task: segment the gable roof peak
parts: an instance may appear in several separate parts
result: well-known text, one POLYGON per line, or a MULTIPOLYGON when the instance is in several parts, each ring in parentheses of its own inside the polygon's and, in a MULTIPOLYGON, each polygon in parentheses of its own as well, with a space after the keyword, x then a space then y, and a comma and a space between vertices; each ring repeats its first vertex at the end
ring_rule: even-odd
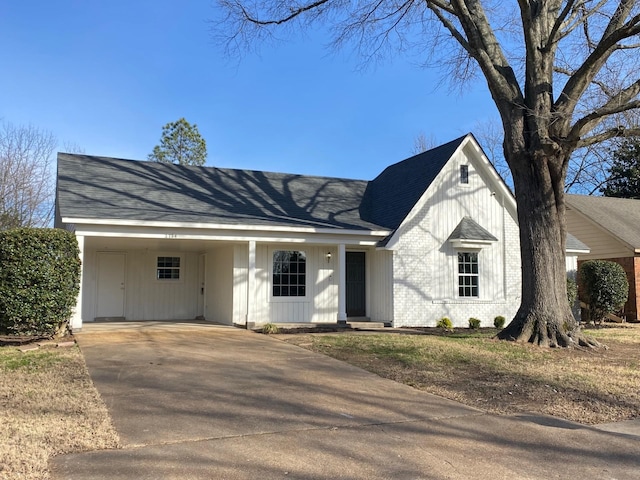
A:
POLYGON ((385 168, 376 178, 369 182, 365 191, 360 209, 360 213, 363 219, 390 229, 397 229, 403 221, 441 171, 444 166, 469 136, 468 134, 434 148, 408 158, 385 168))

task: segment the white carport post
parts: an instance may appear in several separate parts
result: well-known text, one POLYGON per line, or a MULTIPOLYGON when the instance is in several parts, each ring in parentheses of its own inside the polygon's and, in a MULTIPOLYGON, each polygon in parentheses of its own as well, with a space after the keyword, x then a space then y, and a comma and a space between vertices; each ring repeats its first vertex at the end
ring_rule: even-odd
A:
POLYGON ((339 244, 338 249, 338 266, 339 270, 338 281, 338 322, 346 322, 347 318, 346 309, 346 251, 345 244, 339 244))
POLYGON ((255 325, 255 309, 256 287, 256 241, 249 241, 248 250, 249 248, 248 257, 248 267, 247 290, 247 307, 246 328, 253 328, 255 325))
POLYGON ((75 308, 74 307, 70 321, 70 325, 72 329, 82 329, 82 305, 83 289, 84 271, 85 267, 84 262, 84 236, 81 235, 76 237, 79 249, 79 258, 81 262, 79 280, 79 288, 77 300, 75 308))

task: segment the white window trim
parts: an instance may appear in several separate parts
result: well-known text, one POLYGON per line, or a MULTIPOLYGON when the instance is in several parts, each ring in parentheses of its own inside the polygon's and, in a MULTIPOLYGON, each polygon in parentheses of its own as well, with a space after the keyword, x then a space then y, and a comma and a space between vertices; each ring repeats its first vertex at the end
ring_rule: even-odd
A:
POLYGON ((165 252, 158 253, 154 253, 152 258, 153 262, 153 278, 155 283, 160 284, 179 284, 184 283, 185 273, 185 258, 183 254, 175 253, 163 253, 165 252), (158 262, 158 257, 175 257, 180 259, 180 263, 179 272, 179 279, 161 279, 157 278, 158 262))
POLYGON ((310 256, 307 250, 299 248, 299 246, 279 246, 275 248, 274 247, 268 248, 268 296, 269 302, 278 303, 304 303, 309 302, 310 298, 309 277, 310 279, 310 256), (305 279, 305 296, 273 296, 273 277, 274 255, 276 251, 295 251, 304 253, 306 258, 305 279))
POLYGON ((481 257, 479 249, 473 249, 469 250, 456 250, 456 265, 455 298, 459 300, 463 300, 467 301, 472 300, 481 300, 481 257), (477 274, 472 274, 460 273, 459 270, 460 261, 458 257, 459 253, 476 253, 477 257, 477 262, 478 270, 477 274), (459 281, 461 275, 470 276, 474 276, 477 278, 477 282, 478 296, 466 296, 460 295, 459 288, 460 288, 459 281))

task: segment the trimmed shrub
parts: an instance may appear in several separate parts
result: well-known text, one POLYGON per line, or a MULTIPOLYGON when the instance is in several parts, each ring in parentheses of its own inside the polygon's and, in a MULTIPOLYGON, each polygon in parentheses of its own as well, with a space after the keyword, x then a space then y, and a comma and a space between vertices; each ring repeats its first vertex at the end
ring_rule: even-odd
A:
POLYGON ((629 286, 627 278, 623 268, 617 263, 611 261, 597 260, 592 260, 582 263, 580 269, 580 277, 583 283, 585 296, 589 307, 589 311, 590 319, 595 323, 601 323, 605 318, 607 313, 612 313, 620 309, 626 303, 628 296, 629 286))
POLYGON ((505 324, 506 320, 504 316, 496 316, 494 319, 494 327, 497 329, 503 329, 505 324))
POLYGON ((436 326, 437 328, 441 328, 449 331, 453 330, 453 325, 451 320, 447 317, 443 317, 437 322, 436 326))
POLYGON ((578 294, 578 287, 576 282, 572 278, 567 278, 566 284, 567 292, 567 297, 570 308, 573 308, 575 302, 578 294))
POLYGON ((0 232, 0 333, 16 335, 54 336, 65 332, 79 293, 80 265, 78 243, 73 233, 59 229, 20 228, 0 232))
POLYGON ((470 330, 471 329, 479 329, 481 325, 481 320, 477 318, 471 317, 468 321, 470 330))

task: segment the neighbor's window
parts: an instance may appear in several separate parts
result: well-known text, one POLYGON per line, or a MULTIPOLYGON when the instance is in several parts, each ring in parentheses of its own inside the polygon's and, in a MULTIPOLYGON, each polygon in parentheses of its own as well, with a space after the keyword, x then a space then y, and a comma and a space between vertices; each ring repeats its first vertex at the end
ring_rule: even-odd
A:
POLYGON ((306 257, 305 252, 299 251, 275 251, 273 254, 273 284, 272 291, 274 297, 302 297, 306 295, 306 257))
POLYGON ((159 280, 180 280, 181 257, 163 256, 157 257, 157 261, 156 278, 159 280))
POLYGON ((479 277, 478 272, 478 252, 458 252, 458 293, 459 297, 479 297, 478 282, 479 277))
POLYGON ((463 184, 468 184, 469 182, 469 166, 467 165, 460 165, 460 183, 463 184))

